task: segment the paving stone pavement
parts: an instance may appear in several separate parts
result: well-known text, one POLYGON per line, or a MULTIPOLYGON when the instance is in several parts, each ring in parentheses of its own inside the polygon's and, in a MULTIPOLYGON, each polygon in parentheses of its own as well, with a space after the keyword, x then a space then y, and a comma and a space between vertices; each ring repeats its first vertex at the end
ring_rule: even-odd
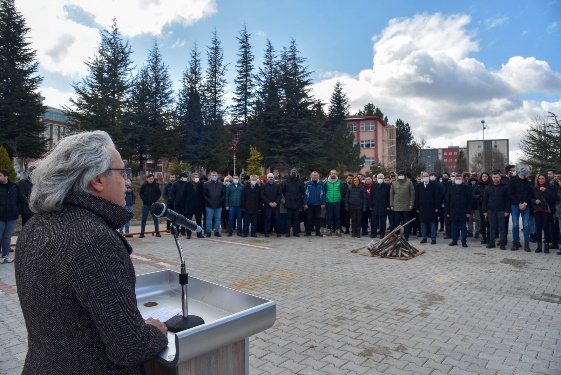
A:
MULTIPOLYGON (((188 272, 193 276, 276 301, 277 319, 273 327, 252 337, 250 341, 250 374, 561 374, 561 256, 485 248, 475 239, 468 239, 469 248, 447 246, 440 233, 437 245, 420 245, 417 238, 411 236, 411 243, 428 252, 412 260, 402 261, 360 256, 349 251, 368 245, 369 238, 333 237, 252 238, 230 237, 182 240, 187 256, 188 272)), ((0 365, 0 374, 21 374, 27 347, 27 335, 16 291, 13 264, 1 264, 0 269, 0 365)), ((137 274, 152 272, 171 266, 178 271, 179 261, 173 239, 168 233, 161 237, 130 238, 134 251, 133 261, 137 274)))

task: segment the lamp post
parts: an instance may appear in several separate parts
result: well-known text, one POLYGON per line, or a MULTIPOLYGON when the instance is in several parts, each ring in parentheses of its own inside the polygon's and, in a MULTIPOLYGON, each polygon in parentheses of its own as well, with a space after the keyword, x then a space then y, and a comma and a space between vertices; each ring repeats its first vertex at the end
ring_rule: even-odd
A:
POLYGON ((484 135, 486 127, 485 126, 485 120, 481 120, 482 126, 483 138, 482 157, 482 172, 486 171, 485 166, 485 140, 484 135))

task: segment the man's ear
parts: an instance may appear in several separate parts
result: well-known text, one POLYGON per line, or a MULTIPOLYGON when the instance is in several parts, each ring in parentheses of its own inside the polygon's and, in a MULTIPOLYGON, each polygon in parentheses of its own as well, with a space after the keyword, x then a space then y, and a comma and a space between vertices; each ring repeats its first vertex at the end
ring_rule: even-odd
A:
POLYGON ((90 182, 90 187, 94 192, 101 193, 104 189, 106 183, 106 179, 104 175, 105 174, 100 174, 96 176, 90 182))

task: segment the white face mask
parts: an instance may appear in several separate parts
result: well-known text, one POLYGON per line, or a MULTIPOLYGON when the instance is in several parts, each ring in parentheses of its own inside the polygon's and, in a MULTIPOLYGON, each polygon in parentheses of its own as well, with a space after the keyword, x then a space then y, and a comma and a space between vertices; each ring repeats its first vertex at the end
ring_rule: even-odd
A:
POLYGON ((457 179, 454 181, 456 185, 458 185, 462 184, 462 180, 461 179, 457 179))
POLYGON ((382 184, 383 183, 383 179, 377 179, 378 184, 382 184))
POLYGON ((233 183, 236 184, 239 182, 239 179, 233 179, 233 183))
POLYGON ((251 185, 254 186, 255 186, 257 182, 255 181, 250 181, 251 185))
POLYGON ((181 181, 186 182, 187 180, 187 178, 186 177, 182 177, 181 180, 181 181))
POLYGON ((400 180, 402 180, 406 177, 402 175, 398 176, 399 181, 400 180))
POLYGON ((512 177, 515 177, 517 175, 516 171, 512 171, 511 174, 512 177))
POLYGON ((429 181, 429 177, 423 177, 422 180, 424 183, 428 183, 429 181))
POLYGON ((436 176, 431 176, 429 177, 430 181, 435 181, 436 180, 436 176))
POLYGON ((197 183, 199 182, 199 178, 198 177, 193 180, 197 183))
POLYGON ((476 181, 471 181, 471 185, 475 185, 476 183, 476 181))

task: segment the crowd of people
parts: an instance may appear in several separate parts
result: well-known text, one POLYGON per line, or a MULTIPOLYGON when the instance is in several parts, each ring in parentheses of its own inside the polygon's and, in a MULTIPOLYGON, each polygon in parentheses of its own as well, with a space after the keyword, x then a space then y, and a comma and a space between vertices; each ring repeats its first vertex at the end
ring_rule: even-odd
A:
MULTIPOLYGON (((559 218, 561 214, 561 172, 551 169, 547 174, 531 175, 529 168, 522 167, 517 175, 515 166, 507 165, 504 172, 495 169, 492 173, 444 173, 438 177, 435 173, 422 172, 418 177, 407 171, 376 175, 374 179, 361 173, 345 175, 346 180, 340 180, 337 170, 331 170, 323 180, 317 171, 303 178, 295 168, 282 177, 270 173, 264 178, 254 175, 241 177, 237 175, 220 178, 215 170, 205 177, 195 173, 180 173, 178 181, 173 174, 162 191, 169 208, 195 221, 204 228, 204 233, 197 233, 198 237, 222 236, 223 232, 229 236, 256 237, 259 232, 265 236, 300 236, 303 222, 305 236, 340 236, 349 234, 353 237, 383 238, 387 233, 395 229, 408 240, 413 236, 421 238, 420 243, 436 244, 438 232, 442 232, 444 239, 451 239, 449 246, 467 246, 467 239, 471 237, 478 239, 488 248, 507 249, 509 223, 512 218, 512 231, 510 250, 523 249, 529 253, 531 243, 536 243, 535 251, 547 253, 552 249, 559 249, 559 218), (522 219, 523 245, 520 241, 520 219, 522 219)), ((143 204, 143 212, 140 237, 144 237, 145 225, 151 204, 160 199, 161 191, 153 175, 149 175, 139 190, 143 204)), ((134 192, 127 188, 127 204, 134 201, 134 192)), ((181 233, 191 239, 191 231, 180 227, 181 233)), ((159 233, 157 217, 153 217, 157 237, 159 233)))

